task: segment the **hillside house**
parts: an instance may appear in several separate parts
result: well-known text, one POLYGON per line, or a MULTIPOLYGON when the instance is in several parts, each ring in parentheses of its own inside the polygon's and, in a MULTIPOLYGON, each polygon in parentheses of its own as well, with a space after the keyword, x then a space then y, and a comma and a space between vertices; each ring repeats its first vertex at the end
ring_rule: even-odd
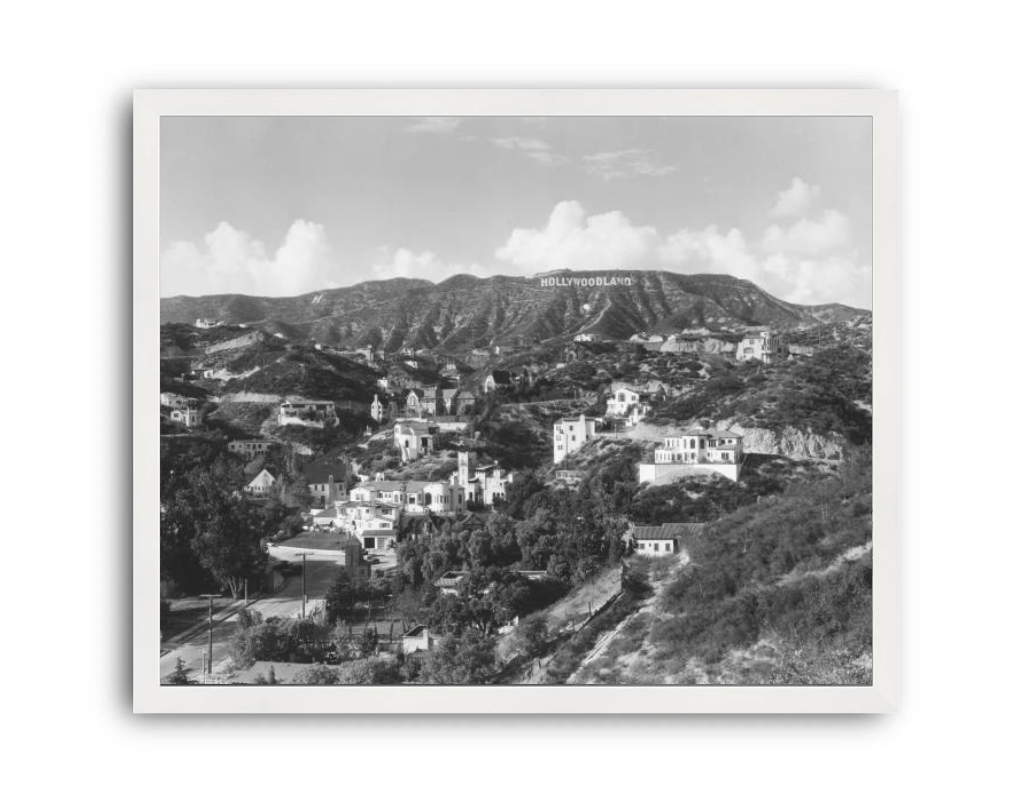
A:
POLYGON ((336 502, 334 509, 335 515, 332 521, 335 528, 340 528, 353 535, 360 541, 360 545, 366 549, 387 549, 396 542, 403 507, 399 503, 371 500, 336 502))
POLYGON ((450 481, 406 480, 374 480, 360 483, 350 490, 350 502, 393 504, 407 513, 431 512, 440 515, 455 515, 465 512, 465 491, 450 481))
POLYGON ((675 554, 686 549, 686 540, 689 535, 703 528, 703 524, 685 523, 667 523, 657 526, 649 526, 631 525, 624 538, 627 544, 634 549, 635 554, 646 556, 667 556, 675 554))
POLYGON ((414 627, 403 635, 401 642, 401 651, 404 656, 422 652, 426 653, 430 652, 438 640, 437 636, 431 635, 428 625, 419 625, 414 627))
POLYGON ((633 410, 639 411, 642 418, 649 410, 649 395, 638 391, 632 387, 616 385, 610 398, 606 399, 606 415, 610 417, 627 418, 633 410))
POLYGON ((410 418, 423 418, 423 405, 424 393, 419 389, 411 389, 406 393, 405 400, 405 415, 410 418))
POLYGON ((398 393, 407 388, 411 380, 407 373, 401 371, 396 369, 391 369, 385 377, 377 379, 377 384, 386 394, 398 393))
POLYGON ((573 337, 573 341, 580 343, 594 343, 602 340, 602 335, 595 332, 585 332, 577 334, 573 337))
POLYGON ((224 322, 221 320, 216 320, 205 318, 198 318, 195 322, 195 327, 199 329, 210 329, 223 326, 224 322))
POLYGON ((265 455, 267 452, 275 443, 269 440, 253 439, 230 440, 227 445, 227 450, 235 455, 241 456, 247 460, 251 460, 257 456, 265 455))
POLYGON ((317 509, 312 513, 311 520, 313 525, 316 529, 335 528, 339 528, 338 518, 339 512, 335 505, 322 509, 317 509))
POLYGON ((277 480, 265 467, 245 486, 245 492, 249 495, 256 497, 266 497, 271 491, 277 480))
POLYGON ((493 370, 483 379, 482 388, 484 393, 489 394, 494 392, 498 389, 510 388, 513 384, 512 372, 501 370, 493 370))
POLYGON ((737 346, 736 355, 737 360, 743 361, 748 360, 756 360, 766 363, 783 356, 784 349, 781 337, 770 330, 764 330, 757 332, 752 332, 745 335, 737 346))
POLYGON ((171 420, 182 424, 189 428, 195 428, 202 424, 202 414, 198 402, 191 400, 179 408, 174 408, 169 416, 171 420))
POLYGON ((180 408, 184 407, 194 399, 183 395, 171 392, 160 392, 160 405, 172 408, 180 408))
POLYGON ((581 415, 577 418, 571 417, 562 418, 554 424, 553 431, 554 463, 558 464, 571 454, 578 450, 594 437, 601 422, 599 419, 581 415))
POLYGON ((406 463, 417 460, 423 456, 435 452, 435 440, 439 432, 439 427, 419 419, 406 419, 398 421, 394 424, 394 446, 400 450, 402 461, 406 463))
POLYGON ((460 450, 458 454, 458 470, 456 474, 456 485, 465 492, 465 502, 474 502, 489 506, 506 498, 509 485, 514 481, 514 474, 501 469, 497 464, 477 465, 477 455, 474 451, 460 450))
POLYGON ((667 483, 686 476, 717 473, 734 481, 738 480, 743 460, 743 435, 732 432, 713 429, 691 428, 682 434, 665 438, 661 446, 655 450, 652 462, 639 464, 639 481, 667 483))
POLYGON ((441 594, 458 596, 460 585, 469 574, 465 571, 456 571, 452 570, 446 572, 433 582, 434 587, 436 587, 441 594))
POLYGON ((280 403, 277 420, 279 426, 296 425, 320 428, 338 425, 339 420, 334 403, 330 401, 305 399, 290 399, 280 403))
POLYGON ((347 488, 347 481, 350 475, 348 467, 342 462, 314 462, 304 467, 303 474, 314 506, 327 507, 337 501, 346 500, 347 488))

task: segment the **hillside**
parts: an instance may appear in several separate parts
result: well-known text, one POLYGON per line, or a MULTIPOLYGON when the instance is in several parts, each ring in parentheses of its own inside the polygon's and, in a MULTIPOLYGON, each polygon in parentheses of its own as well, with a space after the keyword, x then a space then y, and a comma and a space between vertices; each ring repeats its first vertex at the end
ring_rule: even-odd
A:
MULTIPOLYGON (((456 351, 498 343, 535 343, 587 331, 618 340, 655 326, 662 330, 702 327, 718 329, 765 325, 787 328, 846 320, 864 312, 838 305, 802 306, 779 300, 752 283, 725 275, 686 275, 657 271, 619 272, 634 277, 633 285, 543 287, 539 278, 495 276, 483 279, 460 274, 438 284, 406 279, 370 282, 288 298, 266 298, 226 295, 161 299, 161 323, 191 323, 199 317, 221 320, 230 325, 246 324, 291 338, 309 338, 326 344, 351 347, 369 345, 391 351, 429 347, 456 351)), ((577 272, 567 274, 576 278, 606 277, 610 272, 577 272)))
POLYGON ((573 674, 578 683, 697 684, 869 684, 871 675, 872 535, 871 465, 866 454, 844 465, 838 477, 793 484, 782 494, 742 508, 708 523, 701 535, 691 539, 684 562, 674 565, 651 560, 650 591, 621 621, 597 640, 597 648, 573 674))
MULTIPOLYGON (((699 419, 735 428, 762 429, 775 433, 799 429, 818 436, 839 438, 842 444, 870 444, 872 433, 872 366, 870 354, 849 344, 840 344, 820 351, 805 360, 767 365, 751 362, 714 369, 708 381, 658 407, 650 421, 656 424, 687 424, 699 419)), ((754 440, 749 440, 750 450, 757 450, 754 440)))

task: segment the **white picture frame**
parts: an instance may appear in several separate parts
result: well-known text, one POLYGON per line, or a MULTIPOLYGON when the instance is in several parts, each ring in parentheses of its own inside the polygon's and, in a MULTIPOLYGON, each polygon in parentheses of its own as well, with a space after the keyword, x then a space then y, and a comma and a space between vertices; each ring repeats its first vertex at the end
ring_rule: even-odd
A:
POLYGON ((138 713, 861 713, 893 711, 897 706, 899 691, 899 341, 898 100, 896 92, 879 90, 605 90, 601 89, 489 90, 211 90, 138 90, 134 95, 133 265, 133 664, 134 709, 138 713), (869 116, 873 123, 874 477, 873 683, 869 686, 420 686, 161 686, 159 677, 159 488, 158 413, 153 401, 159 390, 159 288, 160 118, 175 115, 322 116, 354 115, 441 116, 518 115, 869 116))

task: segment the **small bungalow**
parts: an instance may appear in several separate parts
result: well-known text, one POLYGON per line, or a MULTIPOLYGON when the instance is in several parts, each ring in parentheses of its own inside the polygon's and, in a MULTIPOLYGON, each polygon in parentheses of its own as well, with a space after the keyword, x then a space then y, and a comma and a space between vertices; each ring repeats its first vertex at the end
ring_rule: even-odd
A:
POLYGON ((264 497, 268 495, 275 484, 277 480, 265 467, 245 487, 245 492, 249 495, 257 497, 264 497))

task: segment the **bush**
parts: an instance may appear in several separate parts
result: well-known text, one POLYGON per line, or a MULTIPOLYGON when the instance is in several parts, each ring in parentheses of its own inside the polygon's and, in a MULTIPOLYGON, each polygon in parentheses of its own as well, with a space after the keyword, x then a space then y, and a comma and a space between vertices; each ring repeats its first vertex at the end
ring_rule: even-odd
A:
POLYGON ((341 664, 339 669, 338 678, 339 683, 349 685, 383 685, 394 684, 402 682, 399 663, 395 660, 389 660, 377 658, 367 658, 341 664))
POLYGON ((318 665, 297 672, 290 681, 290 685, 332 685, 338 683, 338 670, 332 667, 325 665, 318 665))

